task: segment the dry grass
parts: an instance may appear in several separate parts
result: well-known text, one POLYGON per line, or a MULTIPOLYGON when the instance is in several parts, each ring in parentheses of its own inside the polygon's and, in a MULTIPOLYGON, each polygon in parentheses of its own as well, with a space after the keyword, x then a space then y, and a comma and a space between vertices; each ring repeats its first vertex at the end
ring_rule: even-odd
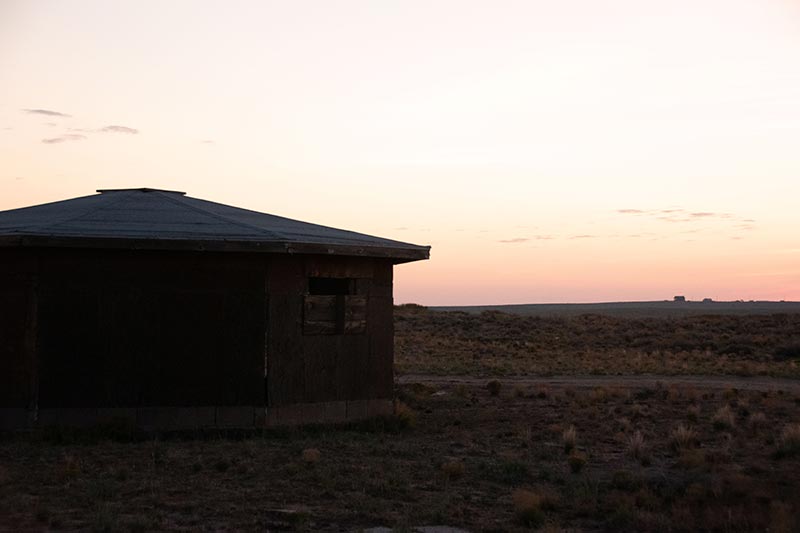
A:
POLYGON ((646 451, 646 443, 643 434, 637 430, 627 438, 627 454, 632 458, 640 462, 647 462, 648 459, 646 451))
POLYGON ((572 450, 568 457, 568 462, 570 469, 572 473, 579 473, 587 463, 587 457, 585 453, 580 452, 576 450, 572 450))
MULTIPOLYGON (((543 317, 512 315, 494 311, 475 314, 436 311, 402 306, 395 310, 395 347, 397 371, 401 374, 457 374, 477 376, 580 374, 646 374, 767 375, 800 378, 800 350, 779 356, 781 346, 800 345, 800 315, 704 316, 669 318, 630 318, 594 315, 570 317, 543 317)), ((677 390, 667 392, 676 403, 690 398, 696 392, 677 390)))
POLYGON ((321 453, 319 449, 315 448, 307 448, 302 451, 301 457, 303 461, 307 464, 315 464, 319 462, 321 457, 321 453))
POLYGON ((542 507, 542 498, 538 493, 525 489, 515 489, 512 494, 515 515, 518 523, 526 527, 537 528, 543 524, 545 517, 542 507))
POLYGON ((736 418, 730 406, 726 404, 718 409, 713 416, 712 421, 716 430, 731 430, 736 424, 736 418))
POLYGON ((753 412, 748 418, 747 424, 750 429, 755 432, 761 430, 766 427, 768 422, 766 415, 762 412, 753 412))
POLYGON ((696 431, 690 426, 686 426, 680 423, 669 435, 669 441, 673 449, 679 451, 691 448, 697 445, 698 436, 696 431))
POLYGON ((456 479, 462 477, 465 473, 466 469, 464 463, 461 461, 447 461, 442 464, 440 468, 441 470, 448 479, 456 479))
POLYGON ((571 425, 562 432, 561 438, 563 446, 564 452, 568 454, 575 448, 577 441, 577 432, 576 428, 572 425, 571 425))
POLYGON ((779 438, 779 452, 782 457, 794 457, 800 455, 800 424, 794 423, 784 427, 779 438))
POLYGON ((687 530, 728 531, 795 530, 800 484, 800 454, 793 454, 800 415, 793 395, 739 390, 736 402, 757 405, 766 429, 755 435, 750 431, 715 432, 711 415, 727 403, 720 391, 707 390, 703 415, 691 429, 684 425, 688 399, 669 399, 668 388, 634 388, 619 396, 610 387, 603 403, 588 401, 594 388, 575 386, 571 399, 560 385, 551 385, 547 402, 531 394, 490 396, 481 382, 399 386, 398 395, 408 398, 416 417, 415 427, 396 432, 369 423, 362 428, 300 428, 229 438, 219 435, 123 442, 79 442, 65 435, 26 435, 0 438, 0 530, 268 530, 349 531, 384 525, 406 531, 417 525, 447 524, 469 530, 521 531, 533 525, 556 524, 566 530, 646 531, 687 530), (634 400, 648 408, 621 437, 619 423, 634 400), (302 451, 325 450, 317 463, 305 464, 302 451), (643 448, 649 461, 631 466, 631 460, 643 448), (563 455, 563 433, 573 444, 569 455, 563 455), (519 496, 512 506, 515 488, 536 496, 519 496), (426 394, 427 389, 446 392, 442 395, 426 394))

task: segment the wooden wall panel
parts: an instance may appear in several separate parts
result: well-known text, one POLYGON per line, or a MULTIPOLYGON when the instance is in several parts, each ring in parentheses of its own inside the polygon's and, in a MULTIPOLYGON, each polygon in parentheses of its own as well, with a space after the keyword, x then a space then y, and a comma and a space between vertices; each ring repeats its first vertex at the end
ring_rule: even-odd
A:
POLYGON ((270 304, 269 385, 269 405, 274 407, 295 403, 324 402, 381 398, 391 398, 393 393, 392 372, 392 262, 365 258, 296 256, 271 259, 269 284, 270 304), (354 293, 341 298, 345 304, 344 332, 331 334, 330 327, 315 327, 333 322, 333 297, 308 295, 308 277, 342 277, 354 279, 354 293))
POLYGON ((264 400, 263 372, 266 319, 263 257, 238 255, 116 252, 45 251, 41 278, 40 319, 41 400, 44 407, 137 406, 260 405, 264 400))
POLYGON ((34 297, 32 284, 16 281, 11 285, 5 279, 0 284, 0 408, 14 407, 27 408, 32 401, 33 387, 32 351, 26 341, 27 332, 32 319, 31 312, 34 297))
POLYGON ((267 354, 268 370, 267 385, 268 405, 273 406, 302 402, 305 391, 305 371, 303 353, 302 332, 303 294, 306 290, 307 286, 303 262, 295 256, 270 258, 268 265, 269 327, 267 354))

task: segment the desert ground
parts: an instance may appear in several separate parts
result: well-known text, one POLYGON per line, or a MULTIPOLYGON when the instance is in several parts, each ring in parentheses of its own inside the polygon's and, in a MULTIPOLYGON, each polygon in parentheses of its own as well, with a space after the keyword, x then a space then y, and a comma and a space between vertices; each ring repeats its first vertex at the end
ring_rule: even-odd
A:
POLYGON ((55 430, 0 436, 0 529, 126 531, 187 530, 360 531, 379 526, 409 532, 420 526, 445 525, 471 531, 797 531, 800 526, 800 314, 643 317, 596 315, 562 316, 522 316, 493 311, 476 313, 432 311, 416 305, 396 308, 396 416, 346 426, 279 429, 260 432, 216 432, 146 435, 110 428, 79 432, 55 430))

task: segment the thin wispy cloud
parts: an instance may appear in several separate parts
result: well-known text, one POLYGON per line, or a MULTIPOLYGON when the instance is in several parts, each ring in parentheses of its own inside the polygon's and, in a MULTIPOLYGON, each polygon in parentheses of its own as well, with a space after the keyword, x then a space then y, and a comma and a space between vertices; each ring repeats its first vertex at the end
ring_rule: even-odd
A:
POLYGON ((36 108, 37 109, 22 109, 23 112, 30 114, 34 114, 55 117, 70 118, 71 115, 63 113, 56 111, 44 109, 40 109, 36 108))
POLYGON ((215 141, 213 140, 207 139, 200 142, 203 144, 215 144, 215 141))
POLYGON ((509 239, 499 240, 498 242, 502 243, 517 244, 527 242, 531 239, 528 238, 513 238, 509 239))
POLYGON ((568 238, 573 239, 589 239, 596 238, 598 237, 596 235, 584 234, 581 235, 575 235, 568 238))
POLYGON ((138 129, 132 128, 126 126, 114 125, 110 125, 102 128, 97 131, 107 133, 115 133, 136 134, 140 133, 138 129))
POLYGON ((650 209, 651 210, 626 208, 624 209, 617 209, 615 213, 629 215, 646 215, 660 221, 681 223, 699 221, 701 220, 728 219, 738 220, 742 222, 748 221, 755 222, 751 219, 738 219, 734 214, 723 212, 701 211, 690 211, 680 208, 650 209))
POLYGON ((41 142, 47 144, 56 144, 65 142, 70 141, 75 141, 84 140, 88 138, 84 135, 78 134, 65 134, 58 137, 42 139, 41 142))

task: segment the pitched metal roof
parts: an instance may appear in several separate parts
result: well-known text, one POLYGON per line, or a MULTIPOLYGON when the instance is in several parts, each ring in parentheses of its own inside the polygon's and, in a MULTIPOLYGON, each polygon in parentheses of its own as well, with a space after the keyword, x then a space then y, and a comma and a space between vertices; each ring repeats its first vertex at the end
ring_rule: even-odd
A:
POLYGON ((98 194, 29 207, 0 212, 0 246, 54 246, 133 249, 169 249, 223 251, 257 251, 275 253, 310 253, 392 258, 396 263, 429 258, 430 247, 411 244, 289 219, 185 196, 183 192, 145 188, 131 189, 98 190, 98 194))

